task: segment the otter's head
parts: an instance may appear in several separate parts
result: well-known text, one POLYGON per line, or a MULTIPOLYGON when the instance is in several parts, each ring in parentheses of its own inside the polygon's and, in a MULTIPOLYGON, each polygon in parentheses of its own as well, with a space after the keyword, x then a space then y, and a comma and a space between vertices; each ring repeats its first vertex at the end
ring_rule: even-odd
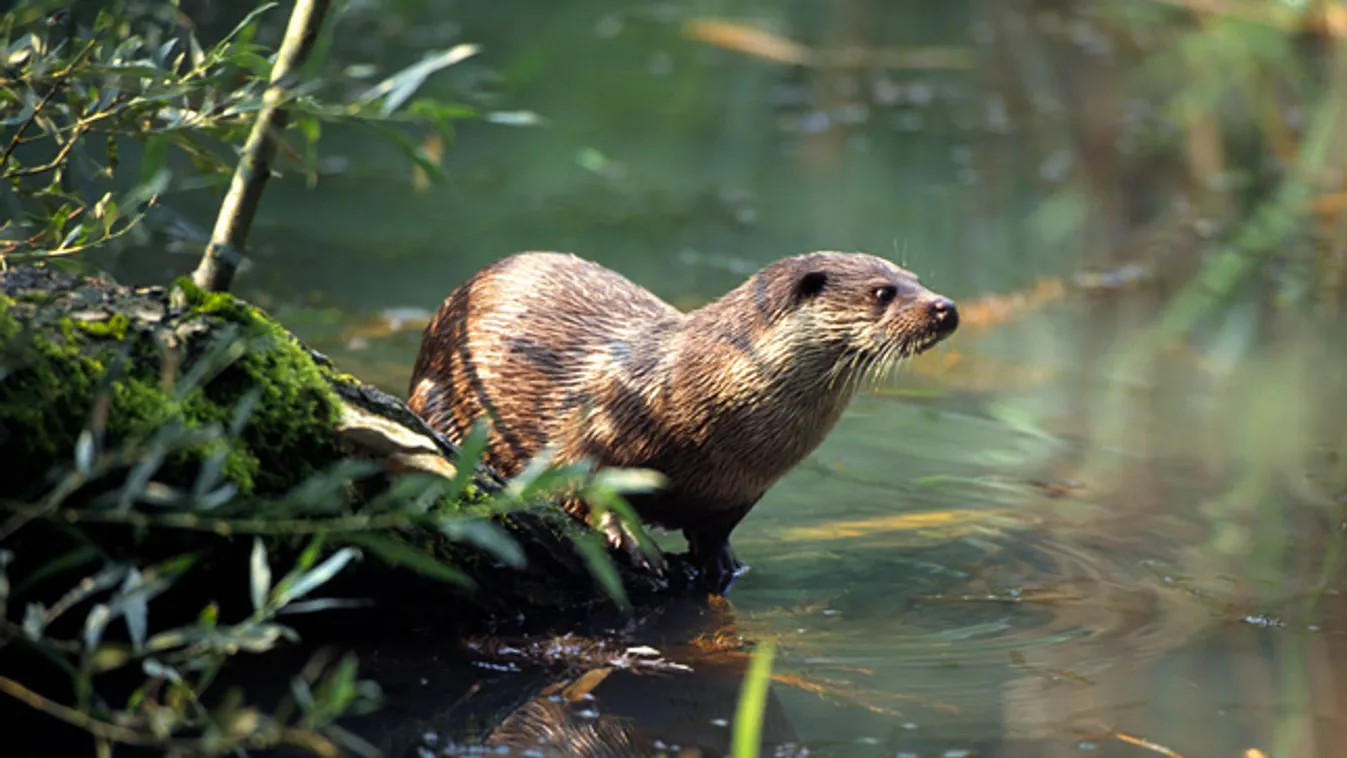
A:
POLYGON ((914 274, 880 257, 858 253, 818 252, 781 260, 767 274, 784 319, 810 325, 811 339, 827 351, 839 369, 852 368, 859 374, 868 374, 931 348, 956 330, 960 317, 953 301, 922 286, 914 274))

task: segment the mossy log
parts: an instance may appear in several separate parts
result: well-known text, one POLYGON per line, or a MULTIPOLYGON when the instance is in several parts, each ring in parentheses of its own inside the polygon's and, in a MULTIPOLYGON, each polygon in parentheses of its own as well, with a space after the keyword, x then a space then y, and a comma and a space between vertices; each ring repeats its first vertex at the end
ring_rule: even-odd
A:
MULTIPOLYGON (((176 530, 175 546, 199 541, 251 544, 238 525, 265 522, 268 508, 336 468, 359 460, 378 470, 371 476, 347 478, 327 496, 330 514, 358 520, 363 508, 406 476, 455 477, 458 448, 431 430, 399 400, 340 371, 257 308, 227 294, 205 293, 184 279, 168 287, 130 288, 96 277, 70 275, 39 266, 0 272, 0 502, 5 503, 0 541, 34 520, 120 526, 122 536, 176 530), (205 490, 225 493, 233 507, 245 502, 247 511, 224 518, 200 503, 205 490), (129 508, 123 494, 139 468, 150 472, 156 490, 139 481, 138 499, 156 507, 129 508), (178 430, 177 443, 155 447, 165 429, 178 430), (173 491, 195 493, 195 499, 173 498, 173 491), (192 431, 216 430, 194 439, 192 431)), ((382 606, 410 610, 432 606, 494 617, 591 608, 608 601, 573 542, 595 535, 556 507, 537 507, 492 517, 514 539, 527 561, 508 571, 484 549, 446 538, 442 530, 394 525, 383 530, 405 544, 418 545, 463 574, 474 589, 466 606, 461 587, 435 581, 395 560, 368 560, 345 573, 366 579, 355 584, 382 606)), ((503 481, 481 467, 455 501, 434 506, 468 515, 503 481)), ((635 600, 669 593, 671 581, 613 562, 628 596, 635 600)))

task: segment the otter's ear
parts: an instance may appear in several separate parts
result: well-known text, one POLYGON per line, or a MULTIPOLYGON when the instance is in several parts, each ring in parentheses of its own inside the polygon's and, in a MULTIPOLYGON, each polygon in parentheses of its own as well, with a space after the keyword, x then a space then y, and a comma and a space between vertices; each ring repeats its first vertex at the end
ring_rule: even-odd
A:
POLYGON ((796 284, 796 294, 801 298, 809 298, 814 296, 823 290, 827 282, 828 277, 826 273, 822 271, 809 271, 799 278, 796 284))

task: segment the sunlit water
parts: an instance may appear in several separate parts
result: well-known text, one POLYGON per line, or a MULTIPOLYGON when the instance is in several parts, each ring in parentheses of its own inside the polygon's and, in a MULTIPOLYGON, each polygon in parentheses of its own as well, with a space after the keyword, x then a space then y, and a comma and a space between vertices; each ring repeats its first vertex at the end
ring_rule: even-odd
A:
MULTIPOLYGON (((744 659, 689 643, 718 629, 780 645, 766 738, 820 755, 979 756, 1133 755, 1238 756, 1251 747, 1271 752, 1280 726, 1303 718, 1320 743, 1294 742, 1282 755, 1321 756, 1341 729, 1333 671, 1345 658, 1329 600, 1309 614, 1308 586, 1275 583, 1288 544, 1321 555, 1331 538, 1303 532, 1288 508, 1312 496, 1276 481, 1254 493, 1264 515, 1255 528, 1226 533, 1212 523, 1230 489, 1227 468, 1252 465, 1226 444, 1245 433, 1236 422, 1258 392, 1240 388, 1218 361, 1197 357, 1184 381, 1130 376, 1116 364, 1080 359, 1097 335, 1082 328, 1082 307, 1064 303, 1016 325, 957 334, 927 365, 958 355, 965 366, 946 372, 908 372, 857 400, 819 451, 770 492, 735 533, 736 550, 753 569, 736 584, 723 617, 688 611, 663 625, 627 632, 695 671, 652 678, 617 671, 569 709, 579 725, 625 715, 624 755, 677 746, 724 752, 744 659), (1134 408, 1118 400, 1158 388, 1159 401, 1134 408)), ((415 59, 415 51, 460 41, 446 17, 462 23, 462 39, 487 44, 482 63, 505 76, 498 107, 537 110, 549 124, 539 129, 468 123, 448 153, 449 188, 416 191, 406 162, 386 147, 336 129, 323 148, 335 172, 309 190, 295 177, 272 183, 254 236, 255 264, 238 285, 352 373, 403 393, 424 317, 454 285, 487 262, 520 249, 567 249, 601 261, 683 307, 705 302, 775 257, 819 248, 864 249, 901 259, 933 288, 957 298, 1024 287, 1036 277, 1065 271, 1078 251, 1035 244, 1035 211, 1047 191, 1016 180, 971 196, 973 154, 1012 152, 969 76, 893 74, 900 86, 923 86, 858 128, 831 165, 801 157, 807 139, 781 121, 809 115, 780 105, 793 91, 775 66, 698 46, 678 35, 679 8, 617 15, 606 2, 580 2, 528 9, 439 8, 387 19, 380 35, 342 46, 350 63, 376 63, 382 73, 415 59)), ((366 651, 366 664, 387 683, 391 706, 365 736, 408 753, 443 750, 467 716, 501 718, 538 693, 539 677, 464 666, 430 644, 425 650, 366 651)), ((886 43, 963 41, 961 9, 927 17, 924 36, 890 18, 886 43)), ((432 80, 428 90, 450 99, 480 68, 432 80)), ((128 279, 162 277, 164 260, 119 262, 128 279)), ((179 207, 204 227, 214 201, 187 196, 179 207)), ((191 251, 169 261, 176 273, 192 266, 191 251)), ((1321 364, 1341 378, 1340 353, 1321 364)))

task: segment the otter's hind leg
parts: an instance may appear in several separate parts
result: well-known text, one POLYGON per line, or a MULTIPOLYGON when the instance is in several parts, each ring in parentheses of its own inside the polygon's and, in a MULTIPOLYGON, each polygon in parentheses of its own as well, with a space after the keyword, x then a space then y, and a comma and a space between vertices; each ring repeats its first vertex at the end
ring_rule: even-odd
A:
POLYGON ((736 558, 729 541, 730 534, 748 511, 750 507, 728 510, 707 518, 699 519, 698 526, 684 529, 684 535, 688 542, 692 562, 697 569, 702 583, 714 594, 725 595, 735 580, 748 567, 736 558))

